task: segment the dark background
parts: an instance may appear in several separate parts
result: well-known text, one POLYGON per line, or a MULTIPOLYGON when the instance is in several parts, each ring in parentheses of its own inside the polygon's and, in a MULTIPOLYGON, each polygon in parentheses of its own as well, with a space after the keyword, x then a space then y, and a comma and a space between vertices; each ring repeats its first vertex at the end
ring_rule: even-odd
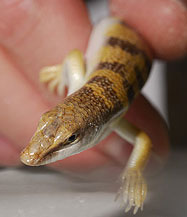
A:
POLYGON ((187 57, 183 57, 185 58, 179 60, 167 63, 167 72, 166 70, 167 76, 167 85, 166 83, 167 90, 168 108, 169 130, 170 138, 172 146, 175 148, 183 149, 187 147, 187 93, 187 57))

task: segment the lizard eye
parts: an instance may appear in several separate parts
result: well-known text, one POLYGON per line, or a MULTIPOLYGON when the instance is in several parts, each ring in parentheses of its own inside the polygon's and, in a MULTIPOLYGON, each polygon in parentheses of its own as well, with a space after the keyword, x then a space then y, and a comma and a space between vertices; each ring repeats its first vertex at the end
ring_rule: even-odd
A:
POLYGON ((73 142, 78 138, 78 134, 75 134, 71 135, 68 139, 68 143, 72 143, 73 142))

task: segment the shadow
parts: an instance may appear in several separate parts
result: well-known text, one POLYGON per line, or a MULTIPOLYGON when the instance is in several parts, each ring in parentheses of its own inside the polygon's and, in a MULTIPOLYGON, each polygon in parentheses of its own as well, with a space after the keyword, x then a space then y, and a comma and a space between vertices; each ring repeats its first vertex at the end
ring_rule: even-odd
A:
POLYGON ((117 167, 110 167, 106 168, 98 169, 94 171, 85 173, 75 173, 67 171, 56 171, 45 166, 37 167, 22 166, 17 168, 9 169, 5 169, 3 174, 5 178, 1 182, 1 186, 0 193, 3 194, 9 193, 13 194, 19 192, 19 194, 33 194, 38 193, 43 194, 46 192, 50 192, 59 193, 57 192, 66 193, 64 192, 87 193, 98 192, 113 193, 117 192, 120 184, 116 181, 119 176, 121 170, 117 167), (13 180, 12 177, 16 177, 13 180))

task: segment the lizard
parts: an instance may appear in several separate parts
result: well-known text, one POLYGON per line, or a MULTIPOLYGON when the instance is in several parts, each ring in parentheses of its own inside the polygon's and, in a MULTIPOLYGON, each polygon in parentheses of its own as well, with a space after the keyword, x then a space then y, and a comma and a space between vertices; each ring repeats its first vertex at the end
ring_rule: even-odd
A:
POLYGON ((139 94, 147 79, 152 65, 152 55, 150 50, 137 32, 131 28, 120 19, 113 17, 108 17, 99 22, 93 29, 85 56, 77 49, 70 51, 61 64, 59 64, 42 68, 39 74, 40 81, 46 84, 49 90, 63 96, 68 89, 67 97, 58 105, 42 115, 35 133, 27 146, 21 153, 20 159, 25 164, 31 166, 36 166, 43 165, 60 160, 83 151, 94 146, 102 140, 113 131, 133 145, 134 147, 127 163, 121 175, 121 186, 118 195, 122 195, 123 203, 126 204, 126 213, 134 206, 134 215, 139 208, 143 209, 143 205, 147 192, 147 185, 143 175, 143 170, 152 150, 152 142, 148 135, 128 121, 124 117, 132 102, 139 94))

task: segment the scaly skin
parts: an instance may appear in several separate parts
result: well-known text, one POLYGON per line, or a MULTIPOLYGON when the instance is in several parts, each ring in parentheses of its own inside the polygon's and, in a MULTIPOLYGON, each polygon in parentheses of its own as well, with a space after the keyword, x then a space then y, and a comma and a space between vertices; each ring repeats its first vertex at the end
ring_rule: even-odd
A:
MULTIPOLYGON (((138 94, 143 86, 148 76, 151 64, 151 54, 137 34, 120 21, 110 25, 103 37, 106 37, 105 43, 100 48, 97 58, 98 60, 93 71, 89 77, 85 85, 77 91, 65 98, 63 102, 50 111, 42 115, 36 132, 30 142, 21 155, 22 162, 31 166, 35 166, 45 164, 56 161, 80 152, 95 145, 102 140, 104 135, 110 130, 111 124, 119 120, 121 116, 125 113, 134 99, 138 94)), ((132 154, 126 170, 123 173, 123 179, 122 192, 125 204, 128 200, 128 206, 126 210, 128 210, 135 205, 134 214, 143 204, 147 190, 146 184, 142 176, 141 171, 149 155, 151 147, 151 142, 147 135, 129 124, 120 123, 119 129, 126 139, 131 138, 135 143, 135 148, 132 154), (122 125, 126 127, 121 130, 122 125), (144 135, 141 139, 139 135, 144 135)), ((48 74, 52 69, 48 67, 43 72, 48 74)), ((68 60, 75 57, 75 52, 70 55, 68 60)))

